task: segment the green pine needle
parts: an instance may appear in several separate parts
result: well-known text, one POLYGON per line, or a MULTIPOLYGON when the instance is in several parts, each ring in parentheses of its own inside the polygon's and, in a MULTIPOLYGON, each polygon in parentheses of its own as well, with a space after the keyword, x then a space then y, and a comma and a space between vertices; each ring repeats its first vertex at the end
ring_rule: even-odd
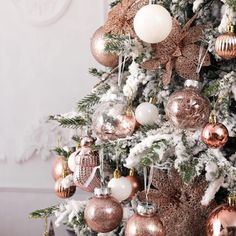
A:
POLYGON ((37 210, 33 212, 32 211, 29 215, 29 218, 33 219, 46 218, 52 216, 55 212, 56 211, 59 209, 59 206, 57 205, 53 206, 48 208, 37 210))

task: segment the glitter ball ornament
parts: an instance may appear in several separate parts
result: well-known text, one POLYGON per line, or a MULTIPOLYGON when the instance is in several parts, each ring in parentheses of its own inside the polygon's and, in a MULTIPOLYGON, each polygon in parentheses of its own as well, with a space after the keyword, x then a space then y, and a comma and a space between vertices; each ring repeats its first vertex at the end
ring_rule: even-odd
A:
POLYGON ((210 113, 210 103, 208 99, 200 93, 199 89, 197 89, 198 81, 191 81, 187 80, 185 84, 187 87, 173 93, 169 98, 165 109, 167 117, 177 128, 186 129, 198 129, 203 127, 208 121, 210 113), (191 86, 188 84, 190 82, 191 86))
POLYGON ((228 26, 228 32, 217 37, 215 44, 215 48, 217 55, 218 55, 224 59, 228 60, 236 57, 236 36, 234 33, 234 28, 232 25, 228 26))
POLYGON ((52 174, 55 181, 58 180, 58 179, 68 175, 72 173, 71 172, 68 166, 68 164, 66 158, 62 156, 58 157, 56 157, 58 158, 54 161, 52 170, 52 174))
POLYGON ((94 141, 91 137, 87 136, 81 139, 81 148, 79 153, 75 158, 76 167, 73 175, 73 179, 76 186, 85 191, 89 192, 93 192, 94 188, 100 186, 100 179, 97 172, 93 173, 94 168, 96 168, 99 164, 99 158, 93 151, 91 145, 92 145, 94 141))
POLYGON ((124 138, 133 133, 135 129, 136 124, 136 120, 133 113, 130 109, 127 108, 127 104, 122 101, 111 101, 109 102, 105 102, 100 105, 96 110, 93 116, 92 123, 93 130, 94 130, 98 138, 102 140, 102 141, 115 140, 120 138, 124 138))
POLYGON ((227 128, 221 123, 219 123, 216 121, 216 117, 212 119, 212 116, 209 122, 203 129, 201 133, 201 138, 204 143, 210 148, 220 148, 224 146, 227 143, 229 135, 227 128))
POLYGON ((121 176, 121 174, 119 170, 117 168, 114 172, 114 177, 109 181, 108 186, 110 189, 111 187, 111 195, 116 199, 121 202, 122 201, 126 199, 131 195, 132 191, 132 186, 130 181, 125 177, 121 176))
POLYGON ((138 207, 137 208, 137 213, 134 214, 128 221, 125 230, 125 236, 165 236, 165 230, 163 225, 158 215, 157 215, 155 206, 151 204, 143 203, 139 203, 138 207))
POLYGON ((162 41, 167 38, 167 37, 170 33, 172 28, 172 18, 170 14, 165 8, 160 5, 154 4, 150 4, 141 8, 136 14, 134 18, 134 28, 135 32, 139 38, 145 42, 150 43, 157 43, 162 41))
POLYGON ((131 169, 129 173, 129 176, 125 177, 131 182, 132 190, 132 191, 128 199, 129 200, 131 200, 136 196, 137 192, 142 191, 143 188, 142 185, 141 181, 139 177, 136 173, 134 169, 131 169))
POLYGON ((103 27, 101 27, 97 29, 92 37, 90 47, 92 55, 93 55, 97 62, 107 67, 111 67, 112 68, 118 65, 118 57, 117 55, 106 52, 105 51, 105 41, 104 37, 105 33, 103 27))
POLYGON ((159 119, 159 113, 157 107, 152 103, 152 99, 150 102, 146 102, 139 104, 135 111, 135 117, 138 123, 142 125, 154 125, 159 119))
POLYGON ((65 188, 62 186, 62 182, 63 178, 59 178, 56 182, 55 184, 55 188, 54 189, 57 196, 61 198, 70 198, 75 193, 76 189, 76 187, 75 186, 71 186, 67 188, 65 188))
POLYGON ((123 216, 123 210, 121 204, 115 199, 110 195, 111 191, 109 188, 96 188, 94 192, 95 196, 91 199, 88 202, 85 208, 84 215, 85 220, 88 226, 93 230, 100 233, 105 233, 109 232, 113 230, 119 226, 122 220, 123 216))
POLYGON ((207 220, 206 229, 207 236, 235 236, 236 234, 236 210, 235 206, 236 206, 235 196, 231 196, 233 197, 229 197, 229 204, 223 204, 217 207, 216 209, 211 212, 207 220))

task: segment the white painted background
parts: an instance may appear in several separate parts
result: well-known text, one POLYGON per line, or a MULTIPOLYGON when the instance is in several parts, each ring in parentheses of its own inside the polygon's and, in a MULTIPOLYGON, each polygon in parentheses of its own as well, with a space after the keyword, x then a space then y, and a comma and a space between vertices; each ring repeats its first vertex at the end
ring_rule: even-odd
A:
MULTIPOLYGON (((0 0, 0 159, 7 157, 6 162, 0 162, 0 236, 41 236, 43 225, 41 221, 27 220, 27 214, 32 210, 49 206, 57 203, 59 199, 55 197, 52 190, 54 183, 51 176, 51 166, 52 158, 48 161, 44 161, 37 157, 21 164, 16 163, 19 153, 27 149, 27 143, 24 143, 25 137, 41 118, 53 114, 68 112, 75 106, 77 101, 89 92, 95 82, 87 72, 88 68, 96 64, 89 51, 90 38, 93 33, 104 21, 104 0, 72 0, 71 4, 63 17, 53 24, 41 27, 31 25, 19 12, 11 0, 0 0)), ((66 235, 64 230, 58 229, 56 236, 66 235)), ((83 193, 77 193, 76 198, 84 198, 83 193)))

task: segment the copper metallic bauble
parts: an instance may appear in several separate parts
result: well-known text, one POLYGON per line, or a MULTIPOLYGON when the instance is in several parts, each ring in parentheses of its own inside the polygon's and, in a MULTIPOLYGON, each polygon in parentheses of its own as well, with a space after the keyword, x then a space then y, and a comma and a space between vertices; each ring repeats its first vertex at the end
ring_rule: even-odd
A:
POLYGON ((97 29, 92 37, 90 46, 91 52, 95 59, 101 64, 107 67, 112 67, 112 68, 118 65, 118 56, 110 53, 105 52, 105 42, 104 35, 105 35, 103 27, 101 27, 97 29))
POLYGON ((99 158, 97 154, 93 152, 91 145, 92 145, 94 141, 91 137, 87 136, 81 139, 81 146, 79 154, 75 157, 75 161, 76 165, 75 170, 73 175, 73 179, 76 186, 85 191, 89 192, 93 192, 94 188, 100 186, 100 179, 98 175, 98 172, 94 173, 94 176, 91 176, 93 172, 94 168, 96 168, 99 164, 99 158), (91 178, 89 182, 88 184, 87 182, 89 178, 91 178))
POLYGON ((54 161, 52 171, 53 177, 55 181, 60 178, 62 178, 72 173, 69 168, 68 165, 66 158, 62 156, 59 157, 54 161))
POLYGON ((76 191, 76 187, 74 186, 70 186, 69 188, 65 188, 63 187, 61 181, 62 183, 63 178, 59 178, 56 182, 55 184, 55 188, 54 189, 57 196, 61 198, 68 198, 72 196, 75 192, 76 191))
POLYGON ((221 205, 211 212, 207 220, 206 230, 207 236, 235 236, 236 234, 236 209, 233 207, 228 205, 228 204, 225 204, 221 205))
POLYGON ((102 141, 115 140, 119 138, 124 138, 133 133, 135 129, 136 124, 136 120, 134 116, 133 112, 129 111, 127 114, 127 104, 121 101, 112 101, 108 102, 105 102, 100 105, 96 110, 93 116, 92 126, 98 138, 102 140, 102 141))
POLYGON ((156 212, 155 206, 151 204, 143 203, 139 203, 138 207, 137 208, 137 213, 134 214, 128 221, 125 230, 125 236, 165 236, 165 230, 163 225, 159 217, 156 212))
POLYGON ((202 95, 197 89, 189 87, 191 88, 185 88, 181 90, 174 92, 169 98, 166 107, 165 111, 168 118, 177 128, 186 129, 195 129, 202 128, 208 121, 210 113, 210 104, 207 98, 202 95))
POLYGON ((228 140, 229 134, 227 129, 223 124, 219 123, 208 123, 203 129, 201 135, 202 140, 208 147, 213 148, 220 148, 224 146, 228 140))
POLYGON ((139 177, 135 172, 133 169, 131 169, 129 174, 130 175, 126 177, 131 183, 132 187, 132 191, 128 199, 129 200, 131 200, 136 196, 137 192, 142 191, 143 188, 142 185, 141 181, 139 177))
POLYGON ((217 54, 224 59, 228 60, 236 57, 236 36, 234 33, 233 26, 229 26, 228 28, 228 32, 217 37, 215 44, 215 49, 217 54))
POLYGON ((96 188, 94 192, 95 196, 90 200, 88 202, 86 206, 84 214, 85 220, 88 226, 93 230, 97 232, 104 233, 110 232, 119 226, 122 220, 123 216, 123 210, 121 205, 117 200, 110 196, 110 189, 108 188, 96 188))

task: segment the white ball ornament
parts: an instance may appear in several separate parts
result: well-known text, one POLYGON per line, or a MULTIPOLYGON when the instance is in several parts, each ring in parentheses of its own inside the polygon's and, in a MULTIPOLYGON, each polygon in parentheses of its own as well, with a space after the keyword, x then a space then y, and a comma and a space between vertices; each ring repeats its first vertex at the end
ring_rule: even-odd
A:
POLYGON ((116 199, 121 202, 122 201, 127 199, 130 195, 132 191, 132 186, 130 181, 126 178, 122 176, 121 175, 119 170, 115 170, 114 174, 114 178, 111 179, 108 184, 108 187, 111 188, 111 195, 116 199))
POLYGON ((134 20, 134 28, 135 32, 140 39, 145 42, 150 43, 158 43, 162 41, 167 38, 167 37, 170 33, 172 29, 172 18, 170 14, 165 8, 160 5, 154 4, 150 4, 143 7, 137 12, 135 17, 134 20))
POLYGON ((154 125, 159 119, 159 113, 157 107, 153 104, 148 102, 144 102, 144 103, 139 104, 135 111, 135 117, 138 123, 142 125, 154 125))
POLYGON ((68 161, 68 166, 71 171, 74 172, 76 168, 76 157, 79 151, 78 150, 74 152, 69 156, 68 161))

